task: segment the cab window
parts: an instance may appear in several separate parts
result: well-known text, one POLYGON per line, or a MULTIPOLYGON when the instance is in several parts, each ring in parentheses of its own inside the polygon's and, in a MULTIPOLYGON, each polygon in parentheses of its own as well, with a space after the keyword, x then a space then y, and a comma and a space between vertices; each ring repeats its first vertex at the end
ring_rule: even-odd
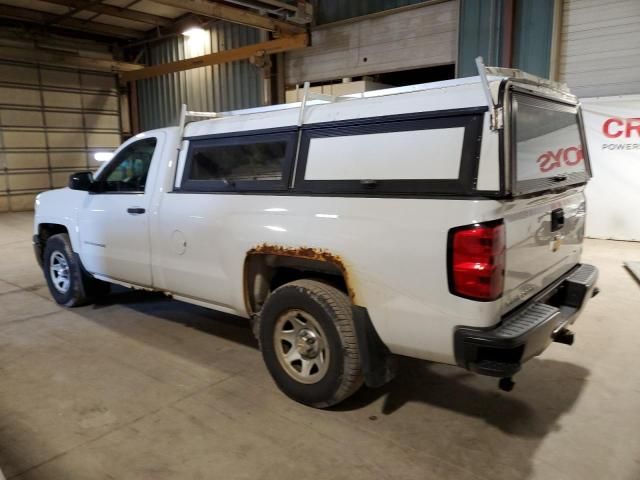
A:
POLYGON ((287 190, 297 139, 296 131, 239 136, 208 138, 201 139, 195 138, 191 140, 180 190, 186 191, 233 192, 287 190))
POLYGON ((144 192, 150 166, 157 142, 157 138, 147 138, 128 145, 126 148, 119 152, 101 174, 99 179, 101 192, 133 192, 140 193, 144 192))

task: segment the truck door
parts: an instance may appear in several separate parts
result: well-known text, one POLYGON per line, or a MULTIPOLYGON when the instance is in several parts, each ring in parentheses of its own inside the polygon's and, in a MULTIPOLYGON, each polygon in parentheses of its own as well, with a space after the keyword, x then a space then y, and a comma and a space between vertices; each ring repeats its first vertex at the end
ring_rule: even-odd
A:
POLYGON ((147 180, 155 153, 156 158, 161 149, 157 148, 158 136, 150 136, 140 140, 136 140, 124 146, 96 177, 96 190, 88 195, 78 218, 80 245, 80 255, 84 266, 89 272, 139 285, 148 286, 152 284, 150 259, 149 222, 149 209, 153 182, 147 180))

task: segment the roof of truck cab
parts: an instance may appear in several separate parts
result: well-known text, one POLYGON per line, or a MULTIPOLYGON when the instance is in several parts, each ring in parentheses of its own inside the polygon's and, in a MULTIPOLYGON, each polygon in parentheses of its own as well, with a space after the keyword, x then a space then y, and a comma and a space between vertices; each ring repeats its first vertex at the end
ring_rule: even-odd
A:
MULTIPOLYGON (((338 101, 332 102, 313 100, 307 101, 304 111, 303 125, 420 112, 451 110, 457 110, 476 107, 487 107, 487 102, 479 76, 403 87, 399 87, 372 91, 361 94, 339 97, 338 101)), ((298 125, 301 107, 301 102, 221 113, 221 117, 188 123, 185 128, 184 137, 194 137, 235 132, 260 130, 298 125)), ((492 76, 487 78, 491 84, 497 83, 506 78, 492 76)))

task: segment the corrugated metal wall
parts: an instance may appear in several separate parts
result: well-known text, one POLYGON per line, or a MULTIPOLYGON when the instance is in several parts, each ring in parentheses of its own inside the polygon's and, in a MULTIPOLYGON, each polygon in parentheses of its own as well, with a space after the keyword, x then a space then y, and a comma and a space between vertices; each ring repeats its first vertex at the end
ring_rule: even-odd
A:
POLYGON ((0 64, 0 211, 32 210, 35 195, 41 191, 66 185, 70 174, 77 171, 91 169, 98 165, 93 158, 93 152, 101 150, 111 151, 121 143, 120 106, 115 76, 111 74, 3 61, 0 64))
POLYGON ((566 82, 578 96, 586 97, 619 95, 640 93, 640 0, 610 0, 605 3, 598 0, 564 0, 559 71, 561 80, 566 82))
POLYGON ((457 72, 459 77, 474 76, 478 74, 474 59, 479 55, 483 57, 485 64, 490 65, 500 65, 502 52, 502 40, 503 12, 504 4, 503 0, 460 0, 460 15, 458 47, 458 59, 457 72))
POLYGON ((513 67, 520 69, 545 78, 549 76, 554 15, 554 0, 516 0, 515 5, 513 32, 513 67))
MULTIPOLYGON (((458 77, 478 75, 474 59, 479 55, 483 56, 486 65, 504 66, 502 57, 505 46, 503 36, 506 28, 504 16, 505 4, 504 0, 461 0, 458 59, 458 77)), ((544 77, 549 76, 554 10, 554 0, 515 0, 513 4, 512 58, 510 66, 544 77)))
MULTIPOLYGON (((222 111, 259 106, 263 103, 263 83, 260 70, 246 61, 242 61, 200 68, 144 80, 137 82, 141 130, 147 130, 177 124, 181 104, 186 103, 191 110, 208 111, 222 111)), ((182 35, 150 45, 148 49, 149 63, 154 64, 166 63, 259 42, 261 33, 256 29, 222 22, 218 22, 206 31, 204 38, 187 38, 182 35)))
POLYGON ((341 0, 314 0, 314 12, 317 25, 329 23, 400 7, 420 3, 427 0, 351 0, 347 1, 341 0))

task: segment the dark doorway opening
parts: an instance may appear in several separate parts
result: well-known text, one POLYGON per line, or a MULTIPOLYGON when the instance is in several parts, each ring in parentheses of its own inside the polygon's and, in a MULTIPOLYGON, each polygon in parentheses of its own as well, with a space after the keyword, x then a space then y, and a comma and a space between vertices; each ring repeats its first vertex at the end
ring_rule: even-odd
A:
MULTIPOLYGON (((392 87, 397 87, 447 80, 455 78, 455 64, 447 64, 438 66, 415 69, 397 71, 384 73, 350 77, 350 81, 357 81, 366 80, 392 87)), ((337 79, 330 81, 325 81, 311 82, 311 87, 343 83, 343 79, 337 79)))
POLYGON ((369 76, 376 82, 393 86, 404 86, 439 81, 451 79, 455 78, 455 64, 448 64, 439 66, 416 69, 398 71, 373 75, 369 76))

